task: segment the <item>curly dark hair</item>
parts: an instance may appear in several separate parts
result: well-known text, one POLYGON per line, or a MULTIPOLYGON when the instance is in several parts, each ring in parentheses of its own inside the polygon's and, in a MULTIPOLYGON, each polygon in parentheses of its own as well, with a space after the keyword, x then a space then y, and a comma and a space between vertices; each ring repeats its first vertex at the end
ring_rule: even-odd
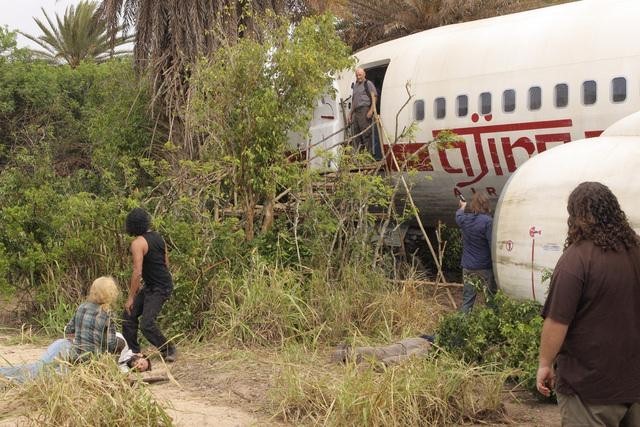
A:
POLYGON ((636 247, 640 244, 639 237, 630 226, 625 214, 622 210, 616 197, 608 187, 598 182, 583 182, 576 187, 569 196, 567 208, 569 214, 568 223, 568 232, 564 247, 568 248, 571 244, 586 240, 592 241, 595 245, 605 250, 618 250, 636 247))
POLYGON ((138 207, 133 209, 126 217, 125 228, 127 233, 132 236, 138 236, 142 235, 149 229, 151 222, 151 218, 149 214, 143 209, 138 207))

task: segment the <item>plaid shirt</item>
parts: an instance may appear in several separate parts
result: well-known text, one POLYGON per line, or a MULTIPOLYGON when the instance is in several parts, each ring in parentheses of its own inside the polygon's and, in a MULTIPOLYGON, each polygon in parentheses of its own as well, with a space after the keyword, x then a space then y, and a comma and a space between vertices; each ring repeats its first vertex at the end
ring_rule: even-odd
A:
POLYGON ((73 342, 73 349, 76 359, 87 353, 116 352, 117 341, 115 333, 116 327, 109 313, 101 309, 99 305, 89 302, 84 302, 79 306, 70 322, 65 326, 65 334, 75 334, 73 342))

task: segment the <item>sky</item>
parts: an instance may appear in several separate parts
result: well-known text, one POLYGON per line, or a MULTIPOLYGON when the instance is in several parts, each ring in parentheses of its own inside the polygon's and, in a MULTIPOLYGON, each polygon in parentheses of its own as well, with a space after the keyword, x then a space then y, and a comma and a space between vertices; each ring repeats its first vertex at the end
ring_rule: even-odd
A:
MULTIPOLYGON (((50 18, 55 19, 55 14, 62 16, 69 5, 77 5, 81 0, 0 0, 0 26, 6 26, 11 30, 18 30, 38 37, 42 33, 32 18, 37 17, 42 21, 46 21, 41 9, 42 7, 46 11, 50 18)), ((19 34, 18 36, 18 47, 29 47, 34 48, 38 46, 19 34)))

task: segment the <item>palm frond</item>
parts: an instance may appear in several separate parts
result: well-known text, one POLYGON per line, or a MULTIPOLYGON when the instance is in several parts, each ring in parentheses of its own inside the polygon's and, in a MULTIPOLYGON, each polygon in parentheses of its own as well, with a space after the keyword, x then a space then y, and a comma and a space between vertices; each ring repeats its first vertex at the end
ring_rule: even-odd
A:
MULTIPOLYGON (((46 23, 38 18, 33 18, 42 33, 39 37, 21 33, 46 51, 46 58, 43 51, 32 50, 33 57, 67 63, 72 67, 76 67, 84 60, 91 60, 100 62, 111 56, 115 55, 115 48, 123 45, 132 41, 134 36, 125 36, 121 34, 122 26, 116 26, 113 38, 107 31, 107 23, 98 12, 98 4, 93 1, 84 0, 76 5, 67 7, 63 16, 56 14, 54 20, 42 9, 46 23)), ((118 51, 118 54, 126 53, 118 51)))

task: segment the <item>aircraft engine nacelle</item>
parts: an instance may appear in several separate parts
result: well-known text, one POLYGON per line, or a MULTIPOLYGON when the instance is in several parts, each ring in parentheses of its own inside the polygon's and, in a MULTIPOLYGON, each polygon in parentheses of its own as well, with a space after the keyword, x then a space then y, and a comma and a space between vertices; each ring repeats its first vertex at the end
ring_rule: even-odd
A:
POLYGON ((527 161, 513 174, 503 189, 495 212, 493 234, 493 254, 494 270, 499 287, 512 297, 545 302, 549 281, 542 282, 544 270, 551 271, 562 253, 567 231, 567 202, 569 194, 580 183, 586 181, 598 181, 608 186, 616 196, 631 225, 636 231, 640 232, 640 186, 634 176, 640 165, 640 111, 619 121, 607 129, 600 137, 576 141, 550 150, 527 161))

